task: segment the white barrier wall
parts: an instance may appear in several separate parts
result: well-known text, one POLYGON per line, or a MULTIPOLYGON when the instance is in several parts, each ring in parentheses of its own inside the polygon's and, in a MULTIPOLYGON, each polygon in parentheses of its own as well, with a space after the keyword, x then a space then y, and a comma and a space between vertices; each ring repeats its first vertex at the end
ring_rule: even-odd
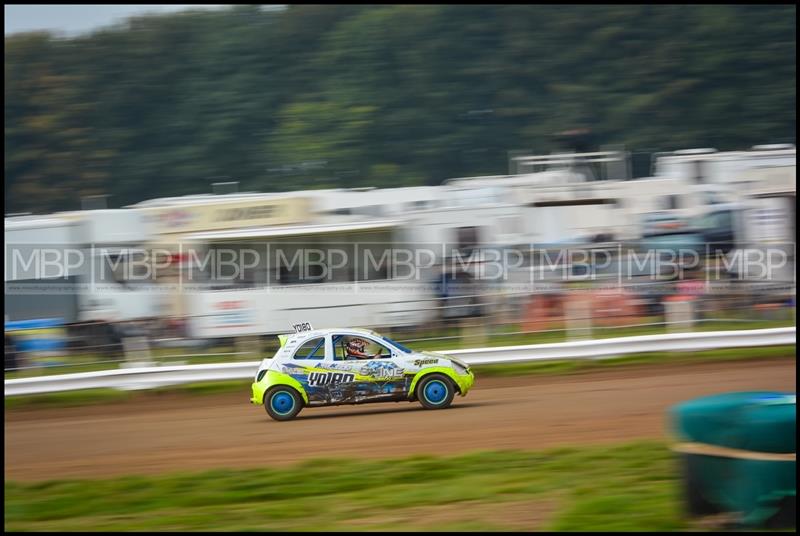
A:
MULTIPOLYGON (((456 350, 440 352, 457 357, 471 365, 514 363, 551 360, 587 359, 647 352, 706 350, 719 348, 744 347, 796 344, 796 327, 769 329, 689 333, 625 337, 549 344, 456 350)), ((97 388, 134 389, 145 389, 189 383, 253 378, 261 361, 235 363, 137 368, 5 380, 5 396, 25 395, 97 388)))

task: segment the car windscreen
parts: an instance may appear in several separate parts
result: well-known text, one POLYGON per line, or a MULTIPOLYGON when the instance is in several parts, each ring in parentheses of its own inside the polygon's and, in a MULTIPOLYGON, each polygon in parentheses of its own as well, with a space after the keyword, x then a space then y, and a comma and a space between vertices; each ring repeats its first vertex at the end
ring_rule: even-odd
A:
POLYGON ((381 337, 385 340, 391 344, 398 349, 405 353, 412 353, 412 350, 409 349, 401 344, 386 337, 381 337))

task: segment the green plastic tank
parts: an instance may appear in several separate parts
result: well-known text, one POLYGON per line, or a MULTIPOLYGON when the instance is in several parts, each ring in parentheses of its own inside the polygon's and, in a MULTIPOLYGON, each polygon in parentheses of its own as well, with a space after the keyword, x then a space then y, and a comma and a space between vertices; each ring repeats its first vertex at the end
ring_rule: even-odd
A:
POLYGON ((720 394, 694 399, 674 406, 670 412, 674 431, 680 443, 674 447, 679 454, 683 476, 684 491, 689 514, 702 515, 724 512, 737 513, 740 523, 747 526, 776 526, 795 525, 796 499, 796 394, 758 391, 720 394))

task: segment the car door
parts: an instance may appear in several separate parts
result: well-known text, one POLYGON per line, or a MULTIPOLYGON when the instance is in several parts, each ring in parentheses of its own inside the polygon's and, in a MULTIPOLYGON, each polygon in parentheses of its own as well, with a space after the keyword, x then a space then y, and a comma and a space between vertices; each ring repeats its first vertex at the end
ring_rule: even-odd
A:
POLYGON ((376 338, 358 334, 339 333, 332 336, 331 346, 335 368, 353 374, 353 378, 349 385, 342 387, 348 390, 347 399, 350 403, 401 400, 407 397, 411 381, 406 379, 405 370, 400 363, 395 352, 387 345, 380 342, 376 338), (348 342, 357 339, 367 343, 366 354, 370 357, 356 357, 348 354, 348 342))
POLYGON ((326 369, 327 343, 326 337, 320 336, 310 338, 300 344, 292 352, 290 358, 283 362, 280 371, 289 375, 302 384, 305 390, 311 405, 327 404, 329 398, 324 373, 326 369))

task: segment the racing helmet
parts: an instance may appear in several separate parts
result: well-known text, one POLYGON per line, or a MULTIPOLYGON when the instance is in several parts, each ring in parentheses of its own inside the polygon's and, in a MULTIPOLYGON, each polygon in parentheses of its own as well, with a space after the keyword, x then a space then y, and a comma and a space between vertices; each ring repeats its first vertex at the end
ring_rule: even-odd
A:
POLYGON ((366 342, 362 339, 358 338, 350 339, 346 344, 347 351, 350 352, 361 353, 361 354, 365 353, 366 346, 366 342))

